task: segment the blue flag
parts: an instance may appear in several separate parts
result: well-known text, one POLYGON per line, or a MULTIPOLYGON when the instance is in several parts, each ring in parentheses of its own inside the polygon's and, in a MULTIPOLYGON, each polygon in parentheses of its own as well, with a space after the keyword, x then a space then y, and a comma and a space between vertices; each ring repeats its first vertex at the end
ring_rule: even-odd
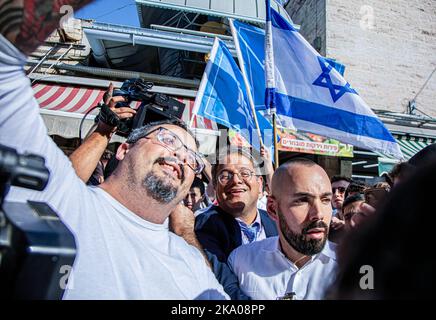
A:
MULTIPOLYGON (((232 20, 233 25, 236 32, 235 36, 238 38, 240 48, 243 60, 243 66, 246 72, 248 80, 250 84, 256 110, 265 110, 265 72, 264 68, 265 58, 265 49, 264 45, 265 39, 265 30, 236 20, 232 20)), ((345 66, 331 59, 325 58, 342 76, 344 74, 345 66)))
MULTIPOLYGON (((194 114, 207 118, 227 127, 238 131, 252 146, 258 150, 260 149, 260 143, 256 131, 256 126, 241 72, 224 42, 216 38, 198 92, 193 109, 194 114)), ((256 112, 257 118, 264 143, 269 148, 272 144, 272 127, 268 120, 262 116, 259 112, 256 112)))
MULTIPOLYGON (((322 135, 366 149, 375 151, 398 158, 403 157, 399 147, 389 131, 353 88, 328 61, 317 53, 305 39, 300 35, 296 29, 285 20, 274 10, 270 8, 271 12, 271 25, 274 72, 274 96, 276 111, 279 116, 280 122, 288 127, 322 135)), ((271 61, 265 61, 266 66, 271 61)))

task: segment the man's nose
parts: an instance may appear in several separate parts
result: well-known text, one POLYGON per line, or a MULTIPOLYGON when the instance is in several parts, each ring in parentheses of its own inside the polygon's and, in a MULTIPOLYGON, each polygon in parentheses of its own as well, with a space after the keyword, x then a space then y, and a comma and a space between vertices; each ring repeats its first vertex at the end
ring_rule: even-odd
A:
POLYGON ((311 208, 310 209, 309 216, 310 220, 314 221, 319 220, 323 220, 324 217, 322 203, 320 200, 315 200, 312 204, 311 208))
POLYGON ((236 184, 240 183, 243 183, 244 181, 240 178, 239 174, 235 173, 234 173, 232 178, 231 181, 231 182, 236 184))
POLYGON ((340 189, 334 189, 333 194, 333 195, 337 197, 342 195, 342 193, 338 190, 340 189))
POLYGON ((173 156, 177 158, 182 165, 185 165, 187 162, 187 154, 182 148, 177 150, 176 150, 172 152, 173 156))

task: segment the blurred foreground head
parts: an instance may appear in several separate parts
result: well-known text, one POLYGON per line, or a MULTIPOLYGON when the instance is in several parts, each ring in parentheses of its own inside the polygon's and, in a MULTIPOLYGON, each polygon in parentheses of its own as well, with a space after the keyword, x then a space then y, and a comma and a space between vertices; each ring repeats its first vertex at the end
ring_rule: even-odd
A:
POLYGON ((436 280, 436 263, 434 257, 434 234, 431 230, 431 223, 434 219, 433 214, 435 210, 433 200, 435 192, 434 183, 436 179, 436 162, 428 167, 419 168, 408 180, 398 186, 388 195, 387 200, 378 210, 374 217, 355 232, 349 234, 339 249, 338 255, 340 267, 340 271, 337 284, 329 298, 341 299, 425 299, 433 296, 436 280))

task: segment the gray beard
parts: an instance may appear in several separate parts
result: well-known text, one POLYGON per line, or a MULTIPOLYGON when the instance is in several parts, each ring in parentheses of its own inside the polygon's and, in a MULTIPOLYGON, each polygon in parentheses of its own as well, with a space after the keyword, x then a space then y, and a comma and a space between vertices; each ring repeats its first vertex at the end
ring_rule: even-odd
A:
POLYGON ((158 177, 151 172, 145 176, 142 184, 145 188, 149 196, 150 196, 155 200, 163 204, 167 204, 174 200, 178 192, 178 188, 165 181, 164 179, 158 177))

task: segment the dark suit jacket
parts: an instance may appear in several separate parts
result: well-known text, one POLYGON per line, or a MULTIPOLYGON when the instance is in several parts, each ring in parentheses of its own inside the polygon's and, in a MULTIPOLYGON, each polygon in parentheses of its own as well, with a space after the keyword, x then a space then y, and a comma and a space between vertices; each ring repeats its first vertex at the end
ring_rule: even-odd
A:
MULTIPOLYGON (((227 262, 227 259, 231 252, 242 244, 241 230, 238 223, 233 216, 227 213, 217 206, 212 206, 209 210, 196 217, 195 230, 197 238, 203 247, 205 249, 216 256, 219 261, 223 262, 227 262)), ((268 215, 266 211, 259 209, 262 224, 265 231, 266 237, 277 236, 278 234, 276 226, 273 220, 268 215)))

